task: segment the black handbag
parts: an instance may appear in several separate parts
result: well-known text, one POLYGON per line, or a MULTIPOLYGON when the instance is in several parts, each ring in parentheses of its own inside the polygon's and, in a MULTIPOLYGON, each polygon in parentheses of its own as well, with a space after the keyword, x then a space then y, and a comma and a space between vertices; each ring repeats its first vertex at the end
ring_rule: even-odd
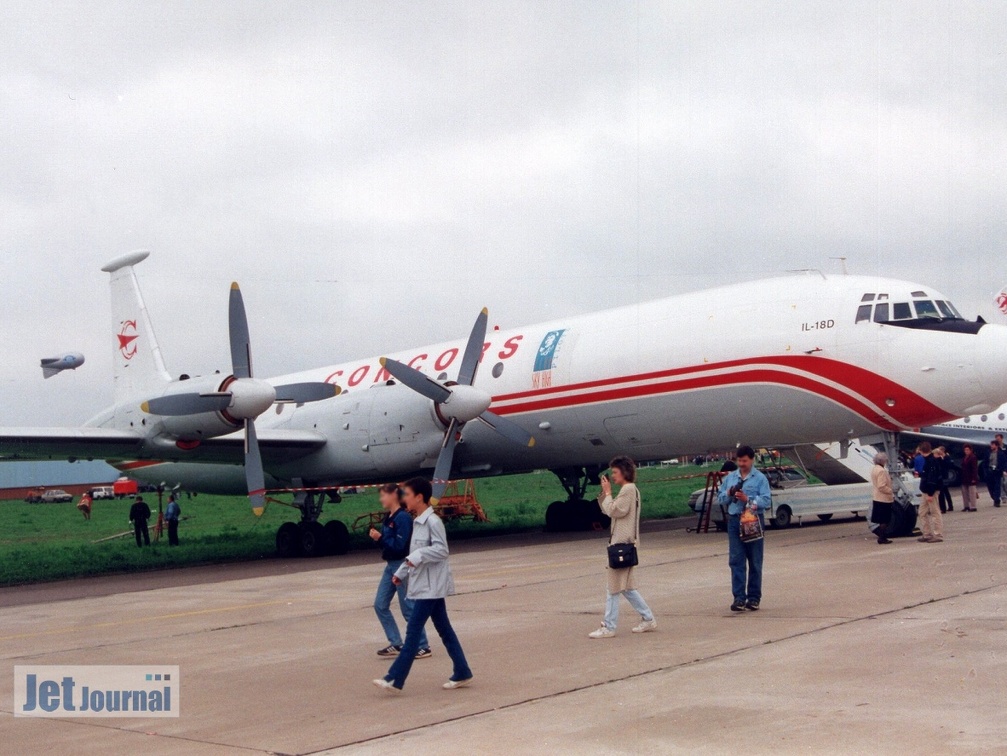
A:
POLYGON ((637 506, 634 514, 636 518, 636 535, 633 543, 610 543, 607 548, 608 554, 608 564, 611 569, 623 569, 637 566, 639 562, 637 549, 635 541, 639 538, 639 492, 637 492, 637 506))

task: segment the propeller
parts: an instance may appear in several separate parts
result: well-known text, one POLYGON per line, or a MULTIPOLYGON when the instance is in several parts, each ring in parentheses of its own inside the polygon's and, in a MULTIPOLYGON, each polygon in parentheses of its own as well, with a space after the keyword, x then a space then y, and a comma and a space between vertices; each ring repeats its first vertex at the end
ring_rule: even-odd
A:
POLYGON ((460 364, 457 383, 444 384, 431 379, 414 368, 393 359, 381 358, 381 365, 398 381, 435 403, 439 416, 448 424, 433 473, 433 493, 432 502, 436 503, 442 495, 451 474, 454 452, 462 436, 462 429, 467 422, 479 420, 506 438, 523 446, 532 447, 535 443, 534 437, 519 425, 489 411, 492 398, 488 393, 473 386, 483 350, 488 319, 488 311, 485 307, 477 318, 471 332, 460 364))
POLYGON ((231 283, 229 302, 229 339, 233 374, 221 385, 222 391, 212 392, 175 394, 151 399, 141 405, 142 410, 150 414, 169 416, 180 416, 216 412, 224 413, 231 420, 242 423, 244 430, 244 467, 248 492, 253 511, 258 517, 263 513, 265 502, 265 485, 264 470, 254 420, 276 402, 301 404, 332 398, 340 393, 339 387, 329 383, 319 382, 304 382, 274 386, 264 381, 253 378, 248 322, 241 292, 237 283, 231 283))

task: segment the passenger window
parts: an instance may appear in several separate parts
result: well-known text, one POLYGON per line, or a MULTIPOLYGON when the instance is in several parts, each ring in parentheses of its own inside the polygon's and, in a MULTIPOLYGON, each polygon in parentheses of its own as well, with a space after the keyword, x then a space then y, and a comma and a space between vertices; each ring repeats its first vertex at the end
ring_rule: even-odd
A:
POLYGON ((893 320, 904 320, 913 318, 909 303, 900 302, 893 305, 893 320))
POLYGON ((872 306, 868 304, 866 305, 862 305, 857 309, 856 324, 864 321, 869 321, 871 317, 871 312, 872 306))
POLYGON ((940 318, 941 316, 938 311, 933 302, 929 300, 919 300, 914 302, 915 307, 918 318, 940 318))
POLYGON ((889 303, 878 303, 875 308, 874 317, 874 323, 885 323, 889 321, 889 303))

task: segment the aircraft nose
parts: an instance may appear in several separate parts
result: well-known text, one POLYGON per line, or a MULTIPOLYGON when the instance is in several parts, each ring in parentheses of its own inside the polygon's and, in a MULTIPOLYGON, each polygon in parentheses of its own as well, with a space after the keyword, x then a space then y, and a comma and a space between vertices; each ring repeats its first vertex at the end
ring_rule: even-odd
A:
POLYGON ((984 391, 984 398, 989 402, 989 411, 1007 403, 1007 326, 988 324, 980 328, 977 338, 975 365, 978 378, 984 391))

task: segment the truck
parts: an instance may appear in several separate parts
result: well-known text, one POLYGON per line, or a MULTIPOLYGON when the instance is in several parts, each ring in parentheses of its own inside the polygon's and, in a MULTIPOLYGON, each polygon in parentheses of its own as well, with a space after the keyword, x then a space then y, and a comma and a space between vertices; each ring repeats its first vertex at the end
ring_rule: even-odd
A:
POLYGON ((139 490, 137 482, 127 477, 121 477, 113 483, 113 490, 115 498, 120 499, 130 496, 136 496, 139 490))

